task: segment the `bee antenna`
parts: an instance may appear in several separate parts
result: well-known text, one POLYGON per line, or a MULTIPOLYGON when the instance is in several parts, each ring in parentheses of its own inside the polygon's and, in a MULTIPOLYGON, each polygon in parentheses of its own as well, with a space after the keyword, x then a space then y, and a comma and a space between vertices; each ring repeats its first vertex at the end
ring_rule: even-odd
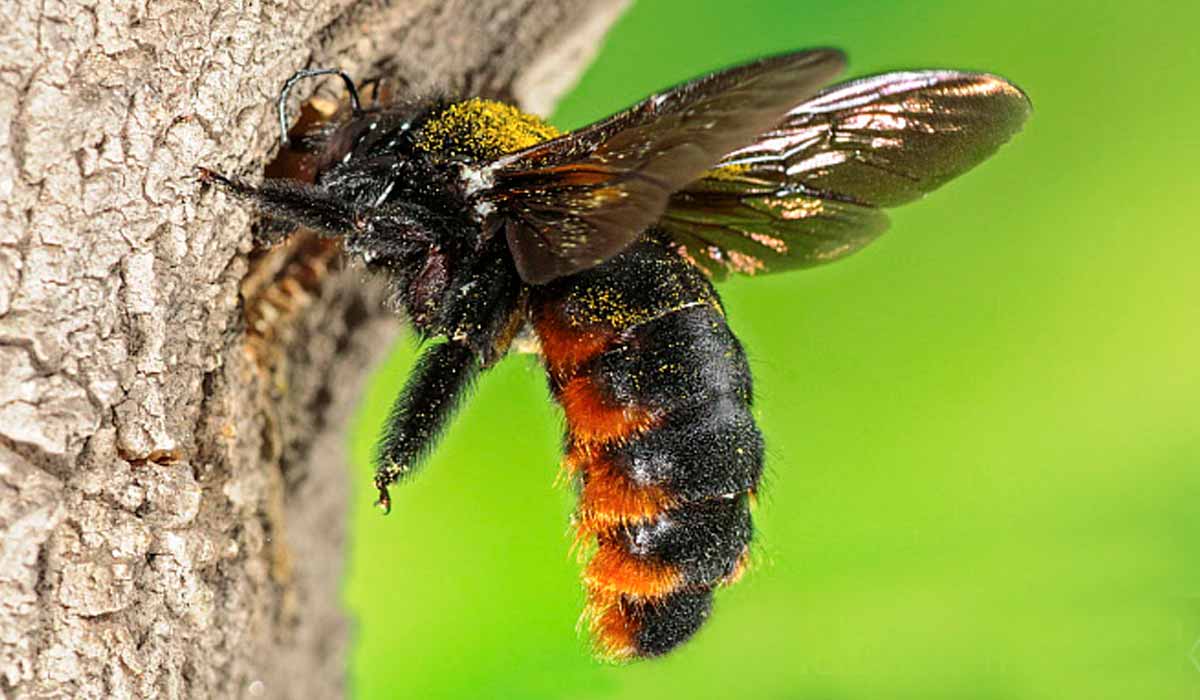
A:
POLYGON ((281 144, 285 146, 289 143, 285 110, 287 96, 293 86, 302 79, 318 76, 329 75, 337 75, 342 79, 349 94, 353 115, 357 117, 363 112, 356 87, 352 79, 346 72, 339 69, 304 69, 296 72, 286 80, 282 88, 277 103, 277 111, 280 129, 280 136, 281 144))

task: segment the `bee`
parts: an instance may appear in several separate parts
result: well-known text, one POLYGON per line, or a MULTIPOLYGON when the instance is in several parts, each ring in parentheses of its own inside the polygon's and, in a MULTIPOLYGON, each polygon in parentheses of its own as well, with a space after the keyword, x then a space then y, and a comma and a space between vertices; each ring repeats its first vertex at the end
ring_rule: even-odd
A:
POLYGON ((752 414, 751 370, 713 283, 731 274, 758 275, 827 263, 855 252, 881 234, 889 223, 883 210, 914 200, 983 161, 1018 131, 1032 109, 1023 91, 995 75, 947 70, 892 72, 825 87, 843 68, 845 56, 835 49, 816 49, 768 57, 682 83, 601 121, 566 134, 513 106, 484 99, 398 99, 364 108, 349 75, 337 70, 301 70, 286 83, 277 108, 287 144, 284 105, 288 89, 302 77, 340 75, 349 93, 350 114, 326 127, 315 148, 312 182, 269 178, 256 186, 202 168, 203 178, 252 203, 269 219, 286 224, 265 229, 275 241, 298 225, 341 240, 348 254, 388 279, 391 299, 421 339, 430 340, 394 406, 379 446, 374 482, 382 509, 390 510, 389 488, 411 474, 431 448, 478 377, 528 335, 538 345, 552 394, 566 417, 564 467, 579 483, 575 528, 594 551, 581 576, 587 593, 586 613, 599 655, 612 659, 653 657, 670 651, 691 637, 709 617, 715 588, 735 581, 745 569, 753 531, 750 508, 763 468, 763 439, 752 414))

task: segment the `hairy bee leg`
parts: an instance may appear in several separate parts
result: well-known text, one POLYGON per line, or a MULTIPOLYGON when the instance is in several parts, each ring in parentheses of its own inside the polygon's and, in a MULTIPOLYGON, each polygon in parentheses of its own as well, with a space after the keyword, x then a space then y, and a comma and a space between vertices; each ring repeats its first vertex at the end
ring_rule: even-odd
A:
POLYGON ((424 352, 411 374, 403 391, 392 408, 377 454, 374 482, 379 492, 378 505, 386 512, 390 511, 389 486, 412 471, 416 464, 432 447, 461 403, 481 369, 480 359, 469 347, 454 341, 445 341, 424 352))
MULTIPOLYGON (((432 231, 436 224, 435 217, 421 206, 394 203, 378 207, 368 207, 350 203, 315 185, 287 179, 267 179, 255 187, 238 178, 231 178, 201 167, 200 179, 213 183, 234 195, 252 201, 261 212, 271 219, 309 228, 324 236, 345 238, 349 249, 378 247, 381 242, 393 245, 400 243, 427 243, 434 238, 432 231)), ((287 237, 292 230, 275 225, 267 228, 265 235, 254 241, 259 245, 271 245, 287 237)))
POLYGON ((227 177, 205 168, 199 168, 201 181, 214 183, 234 195, 252 201, 261 212, 267 216, 307 227, 327 236, 339 236, 365 229, 371 222, 372 214, 370 210, 351 204, 323 189, 309 184, 287 179, 266 179, 257 188, 238 178, 227 177))

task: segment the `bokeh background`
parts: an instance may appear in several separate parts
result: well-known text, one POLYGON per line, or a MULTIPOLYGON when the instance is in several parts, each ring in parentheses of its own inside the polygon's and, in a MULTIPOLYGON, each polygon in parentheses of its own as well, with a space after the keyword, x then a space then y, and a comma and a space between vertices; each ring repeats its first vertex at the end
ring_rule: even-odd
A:
POLYGON ((918 66, 981 69, 1011 77, 1032 96, 1036 112, 1024 132, 985 165, 920 202, 894 212, 892 231, 866 251, 826 268, 727 283, 720 290, 757 375, 757 414, 769 442, 768 477, 757 512, 756 566, 741 584, 719 594, 713 620, 693 641, 666 659, 617 668, 594 662, 575 624, 582 603, 577 564, 567 551, 571 490, 555 484, 561 423, 534 358, 512 356, 489 374, 419 478, 394 491, 395 511, 386 520, 373 510, 369 460, 373 439, 415 356, 411 341, 402 344, 371 386, 353 430, 353 535, 344 600, 358 620, 351 672, 351 695, 361 698, 1200 698, 1200 322, 1199 169, 1200 5, 1193 2, 977 1, 870 2, 641 0, 615 27, 590 70, 552 119, 562 128, 583 125, 676 81, 762 54, 815 45, 841 46, 851 57, 849 76, 918 66))

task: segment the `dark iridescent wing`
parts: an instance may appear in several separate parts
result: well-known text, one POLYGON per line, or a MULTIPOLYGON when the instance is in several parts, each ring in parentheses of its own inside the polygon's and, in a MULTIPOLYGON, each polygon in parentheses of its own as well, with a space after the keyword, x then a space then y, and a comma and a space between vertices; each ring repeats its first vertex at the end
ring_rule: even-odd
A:
POLYGON ((713 171, 674 194, 660 223, 680 245, 680 252, 716 276, 731 271, 749 274, 811 266, 840 258, 863 247, 886 229, 887 218, 880 208, 900 205, 917 198, 980 163, 1017 132, 1031 111, 1028 98, 1014 85, 993 75, 947 71, 921 71, 883 74, 830 87, 792 110, 781 123, 751 144, 727 154, 713 171))
POLYGON ((530 283, 542 283, 595 265, 621 251, 664 213, 670 195, 700 177, 726 154, 751 142, 755 137, 778 124, 791 109, 809 97, 841 70, 844 60, 840 51, 814 50, 767 58, 694 80, 648 98, 628 110, 577 131, 502 158, 486 168, 487 187, 477 196, 504 223, 509 244, 521 276, 530 283))

